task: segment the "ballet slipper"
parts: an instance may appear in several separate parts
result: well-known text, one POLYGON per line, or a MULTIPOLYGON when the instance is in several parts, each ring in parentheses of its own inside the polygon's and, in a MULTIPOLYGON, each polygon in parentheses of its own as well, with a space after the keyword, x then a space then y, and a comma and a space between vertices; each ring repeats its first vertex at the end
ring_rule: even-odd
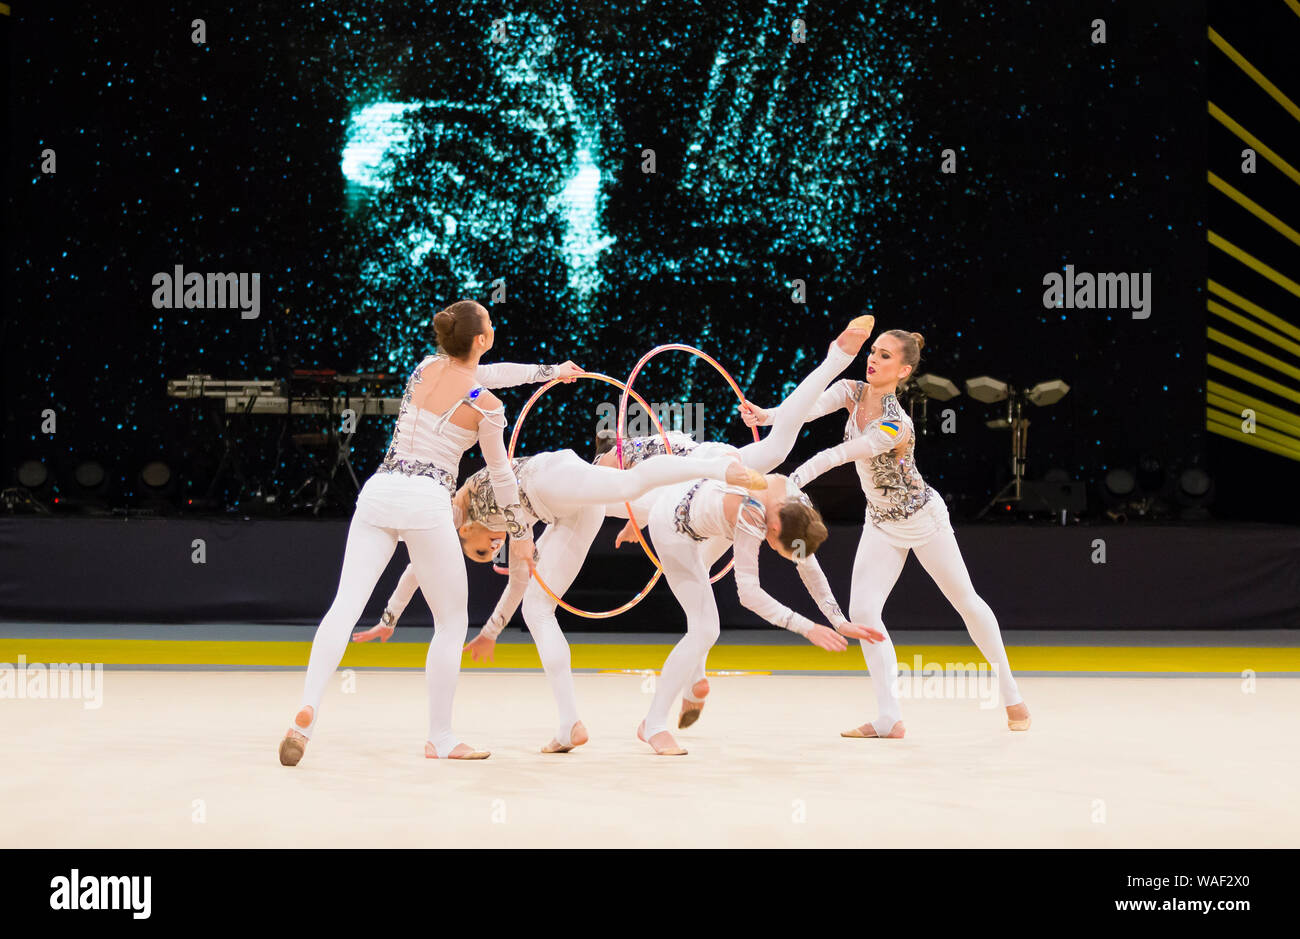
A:
POLYGON ((296 766, 303 757, 308 738, 296 730, 290 729, 280 743, 278 753, 281 764, 285 766, 296 766))
POLYGON ((569 737, 571 741, 567 745, 558 743, 558 739, 554 739, 541 749, 541 753, 566 753, 588 742, 589 736, 583 723, 579 721, 571 727, 569 737))
POLYGON ((730 485, 737 486, 750 490, 765 490, 768 485, 765 474, 746 467, 738 461, 733 463, 726 469, 725 482, 730 485))
POLYGON ((860 329, 870 334, 874 328, 875 320, 874 315, 864 314, 855 318, 848 323, 847 329, 860 329))
POLYGON ((1007 708, 1008 716, 1008 728, 1012 731, 1027 731, 1030 727, 1032 719, 1025 707, 1024 717, 1015 719, 1011 717, 1010 712, 1013 707, 1024 707, 1023 701, 1018 705, 1014 705, 1007 708))
POLYGON ((644 719, 637 728, 637 735, 638 739, 650 745, 657 755, 669 756, 686 755, 688 751, 676 746, 676 742, 667 731, 663 731, 653 736, 657 738, 663 736, 672 741, 672 745, 657 746, 653 741, 654 737, 649 740, 644 736, 645 724, 644 719))
POLYGON ((462 743, 457 744, 447 757, 439 757, 433 744, 426 741, 425 748, 425 758, 432 759, 473 760, 480 760, 487 759, 490 755, 490 751, 477 751, 462 743), (456 752, 464 748, 460 754, 456 752))
MULTIPOLYGON (((847 738, 864 739, 881 738, 872 723, 868 722, 860 727, 841 732, 841 736, 847 738)), ((890 731, 883 739, 902 739, 905 735, 905 729, 902 721, 896 721, 890 731)))
POLYGON ((306 744, 309 738, 301 732, 312 725, 314 717, 314 709, 310 706, 303 706, 296 714, 294 718, 295 728, 290 728, 279 744, 279 756, 281 764, 287 766, 296 766, 304 754, 306 744))
POLYGON ((835 341, 837 346, 844 352, 856 356, 868 339, 874 326, 874 315, 863 315, 853 319, 835 341))
POLYGON ((693 685, 689 696, 683 695, 681 713, 679 717, 679 729, 683 729, 691 726, 700 718, 704 703, 704 699, 708 694, 710 689, 707 679, 701 679, 693 685))

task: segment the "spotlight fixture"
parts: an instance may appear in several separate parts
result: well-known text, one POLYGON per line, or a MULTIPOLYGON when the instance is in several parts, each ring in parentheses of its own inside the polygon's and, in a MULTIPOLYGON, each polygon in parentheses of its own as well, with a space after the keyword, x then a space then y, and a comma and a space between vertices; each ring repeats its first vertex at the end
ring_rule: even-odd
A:
POLYGON ((1194 461, 1178 474, 1175 490, 1175 500, 1180 508, 1180 518, 1185 521, 1203 521, 1210 518, 1209 506, 1213 501, 1215 493, 1213 478, 1194 461))
POLYGON ((1137 484, 1136 477, 1130 469, 1117 467, 1108 471, 1104 479, 1104 487, 1108 496, 1115 500, 1120 501, 1128 498, 1134 494, 1137 484))
POLYGON ((1039 383, 1031 388, 1027 394, 1029 401, 1038 406, 1047 406, 1055 403, 1062 399, 1069 391, 1069 386, 1062 380, 1057 379, 1039 383))
POLYGON ((140 482, 150 490, 160 491, 166 489, 172 478, 171 468, 163 461, 153 461, 146 464, 140 472, 140 482))
POLYGON ((101 488, 106 478, 104 467, 98 462, 92 460, 79 463, 74 470, 74 479, 78 487, 86 494, 92 494, 101 488))
POLYGON ((962 393, 950 379, 931 374, 922 374, 915 379, 915 383, 928 398, 938 401, 946 401, 958 396, 962 393))
POLYGON ((1006 399, 1011 387, 1006 383, 987 376, 982 376, 966 380, 966 391, 969 396, 983 403, 995 403, 1006 399))
POLYGON ((16 486, 0 490, 0 508, 9 513, 30 513, 49 514, 48 504, 54 496, 55 490, 53 477, 41 460, 30 459, 24 461, 16 467, 13 478, 16 486))
POLYGON ((32 490, 40 489, 49 479, 48 471, 43 462, 36 460, 28 460, 20 464, 16 472, 16 477, 18 484, 27 489, 32 490))
POLYGON ((1211 494, 1213 487, 1212 481, 1207 473, 1199 467, 1192 466, 1186 469, 1179 476, 1178 494, 1180 503, 1189 505, 1202 504, 1211 494))
POLYGON ((1021 502, 1024 496, 1023 483, 1026 469, 1027 429, 1030 422, 1024 413, 1026 402, 1042 406, 1053 404, 1061 399, 1069 391, 1068 384, 1058 379, 1042 382, 1027 391, 988 376, 980 376, 966 381, 967 394, 976 400, 985 403, 1007 402, 1005 417, 985 421, 990 429, 1011 429, 1011 460, 1012 478, 975 517, 980 518, 997 505, 1007 504, 1008 509, 1014 504, 1021 502))

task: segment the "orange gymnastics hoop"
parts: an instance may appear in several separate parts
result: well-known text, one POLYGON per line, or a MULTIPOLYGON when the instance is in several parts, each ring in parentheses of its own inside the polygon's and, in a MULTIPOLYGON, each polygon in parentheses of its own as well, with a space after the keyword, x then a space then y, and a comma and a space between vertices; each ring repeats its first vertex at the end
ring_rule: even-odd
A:
MULTIPOLYGON (((587 611, 574 607, 552 591, 543 579, 530 558, 529 564, 532 577, 546 594, 560 607, 582 618, 601 619, 614 617, 630 610, 646 596, 663 574, 658 560, 640 535, 638 529, 638 539, 656 569, 648 583, 631 600, 619 607, 608 611, 587 611)), ((624 402, 630 389, 621 382, 604 374, 584 372, 577 375, 552 379, 539 387, 524 405, 515 421, 508 449, 508 459, 513 460, 518 437, 525 418, 539 398, 556 384, 576 378, 589 378, 607 383, 622 389, 624 402)), ((639 394, 631 392, 636 401, 646 410, 663 438, 667 451, 671 453, 671 444, 657 416, 639 394)), ((625 503, 631 516, 631 505, 625 503)), ((620 468, 623 460, 620 454, 620 468)))
MULTIPOLYGON (((714 359, 699 349, 682 344, 672 343, 657 346, 645 354, 636 365, 628 378, 621 397, 616 432, 616 446, 620 469, 624 467, 623 452, 623 443, 626 424, 627 402, 630 394, 650 414, 662 435, 663 429, 657 418, 637 393, 631 390, 638 373, 649 360, 664 351, 684 351, 694 355, 711 365, 726 381, 742 404, 746 404, 746 398, 732 376, 714 359)), ((661 570, 659 563, 643 537, 640 526, 628 504, 628 512, 638 539, 646 553, 654 560, 657 569, 661 570)), ((718 573, 710 577, 710 583, 716 583, 728 574, 734 565, 734 556, 718 573)), ((761 439, 757 427, 752 427, 755 442, 761 439)))

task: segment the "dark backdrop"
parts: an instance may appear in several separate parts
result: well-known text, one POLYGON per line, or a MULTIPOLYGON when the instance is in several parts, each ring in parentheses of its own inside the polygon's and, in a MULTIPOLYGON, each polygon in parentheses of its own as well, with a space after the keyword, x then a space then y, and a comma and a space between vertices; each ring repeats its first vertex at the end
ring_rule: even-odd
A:
MULTIPOLYGON (((1205 455, 1205 9, 1202 3, 1032 3, 824 3, 806 9, 807 43, 789 42, 794 6, 761 0, 633 3, 393 3, 350 9, 331 4, 245 3, 231 10, 168 4, 13 4, 10 205, 14 238, 4 340, 4 472, 27 457, 47 460, 63 486, 73 463, 92 455, 110 467, 116 505, 140 499, 134 475, 149 458, 171 461, 189 493, 207 486, 218 455, 210 417, 163 394, 165 380, 199 372, 227 378, 276 377, 294 366, 403 372, 429 348, 422 331, 436 309, 460 295, 488 301, 493 280, 505 278, 508 300, 495 308, 499 360, 564 360, 623 377, 644 350, 667 340, 693 343, 718 356, 757 402, 775 402, 850 316, 869 309, 883 328, 919 329, 928 339, 922 368, 961 381, 985 373, 1023 385, 1060 376, 1072 386, 1062 403, 1032 413, 1030 475, 1056 467, 1090 483, 1148 453, 1174 469, 1205 455), (1150 319, 1133 321, 1125 311, 1043 309, 1042 276, 1069 263, 1085 271, 1151 271, 1155 291, 1150 319), (150 277, 179 264, 191 271, 261 272, 261 317, 242 321, 237 310, 154 310, 150 277), (43 148, 57 150, 57 175, 39 172, 43 148), (938 172, 943 148, 957 151, 957 174, 938 172), (1092 18, 1106 19, 1107 44, 1090 43, 1092 18), (808 303, 791 303, 791 279, 806 280, 808 303), (40 433, 43 408, 57 411, 57 434, 40 433), (194 17, 205 17, 206 44, 190 41, 194 17), (643 149, 655 149, 657 173, 641 172, 643 149), (489 41, 499 17, 506 42, 489 41)), ((975 512, 1007 478, 1007 434, 984 426, 998 411, 959 396, 955 434, 942 434, 932 410, 919 465, 961 518, 975 512)), ((648 398, 704 403, 706 436, 742 440, 730 393, 712 373, 679 355, 656 362, 643 379, 648 398)), ((605 385, 557 390, 525 432, 525 449, 588 445, 605 385)), ((280 421, 247 429, 248 475, 269 492, 295 487, 305 471, 280 421)), ((354 460, 363 478, 383 453, 388 427, 364 420, 354 460)), ((795 459, 840 438, 828 419, 801 440, 795 459)), ((1256 480, 1281 480, 1294 463, 1254 455, 1256 480)), ((860 499, 829 496, 831 516, 860 517, 860 499)), ((1280 41, 1257 35, 1251 52, 1268 61, 1280 41)), ((851 495, 856 482, 844 472, 829 481, 851 495)))

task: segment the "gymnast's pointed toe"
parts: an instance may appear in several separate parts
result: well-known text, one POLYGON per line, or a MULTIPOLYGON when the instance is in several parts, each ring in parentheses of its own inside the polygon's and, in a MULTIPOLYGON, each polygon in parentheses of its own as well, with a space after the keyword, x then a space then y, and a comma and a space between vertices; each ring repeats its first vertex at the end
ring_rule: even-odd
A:
POLYGON ((1022 701, 1020 703, 1007 707, 1008 728, 1012 731, 1027 731, 1030 727, 1032 719, 1027 707, 1022 701))
POLYGON ((588 742, 589 735, 583 723, 578 720, 570 730, 568 744, 561 744, 558 738, 554 738, 540 750, 544 753, 566 753, 588 742))
POLYGON ((874 330, 875 319, 874 315, 866 314, 857 317, 850 321, 846 329, 861 329, 869 334, 874 330))
POLYGON ((301 760, 305 752, 307 738, 297 731, 290 730, 280 742, 278 754, 281 765, 286 766, 296 766, 301 760))
POLYGON ((434 745, 430 742, 426 741, 424 749, 424 754, 427 759, 474 760, 484 760, 490 756, 490 751, 483 751, 475 750, 463 743, 458 743, 446 757, 440 757, 434 745))
POLYGON ((701 715, 703 706, 703 702, 691 702, 684 699, 682 702, 682 709, 679 718, 679 729, 684 729, 690 727, 698 720, 701 715))

